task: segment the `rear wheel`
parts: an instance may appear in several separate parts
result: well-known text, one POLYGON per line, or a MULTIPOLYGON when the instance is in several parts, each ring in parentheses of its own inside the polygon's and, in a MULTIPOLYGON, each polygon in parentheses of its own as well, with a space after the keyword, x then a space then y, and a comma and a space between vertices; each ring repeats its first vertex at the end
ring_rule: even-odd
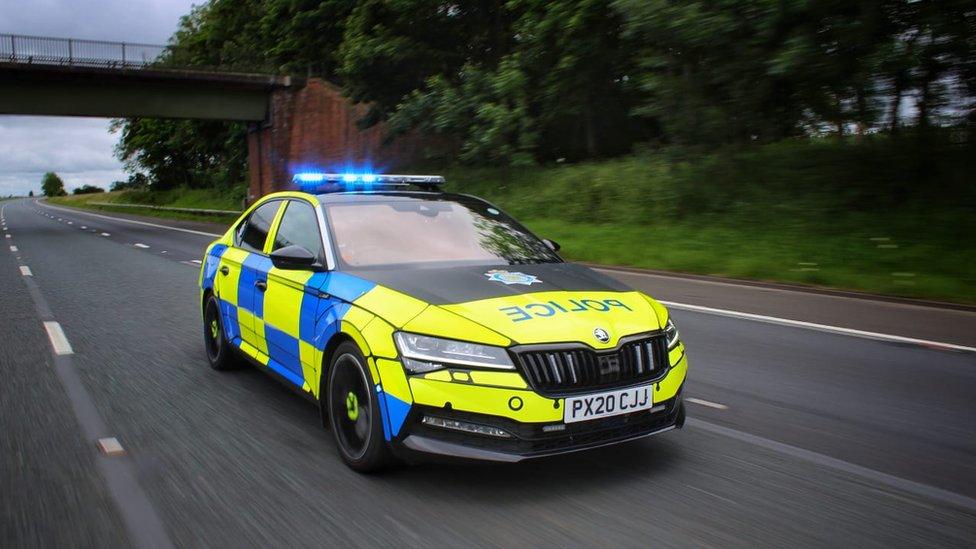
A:
POLYGON ((209 365, 216 370, 231 370, 240 367, 240 360, 226 339, 217 298, 212 294, 207 297, 204 307, 204 340, 209 365))
POLYGON ((340 455, 347 465, 360 472, 374 472, 385 468, 393 463, 392 455, 384 438, 376 392, 370 378, 364 358, 354 343, 347 342, 339 345, 333 355, 328 372, 327 401, 329 421, 340 455))

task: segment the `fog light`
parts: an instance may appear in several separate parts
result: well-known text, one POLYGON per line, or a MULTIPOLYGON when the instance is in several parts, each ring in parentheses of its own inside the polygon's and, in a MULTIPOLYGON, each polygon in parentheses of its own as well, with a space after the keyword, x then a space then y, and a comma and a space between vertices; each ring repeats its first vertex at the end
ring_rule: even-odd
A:
POLYGON ((423 416, 422 423, 430 426, 476 434, 504 438, 511 438, 511 434, 504 430, 499 428, 461 421, 456 420, 430 416, 423 416))

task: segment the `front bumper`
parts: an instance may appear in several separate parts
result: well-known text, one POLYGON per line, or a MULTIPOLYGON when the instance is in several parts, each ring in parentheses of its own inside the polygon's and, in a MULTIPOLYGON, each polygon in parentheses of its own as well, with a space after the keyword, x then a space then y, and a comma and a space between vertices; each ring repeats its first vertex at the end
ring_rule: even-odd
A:
POLYGON ((636 440, 683 427, 685 414, 680 392, 675 397, 648 410, 634 413, 572 424, 519 424, 510 420, 486 415, 420 408, 401 444, 409 451, 455 458, 505 462, 513 462, 579 451, 636 440), (511 434, 509 438, 498 438, 431 427, 420 422, 424 414, 502 429, 511 434), (560 430, 548 430, 557 426, 560 430))
MULTIPOLYGON (((410 404, 401 420, 389 425, 389 440, 394 451, 407 459, 423 454, 509 462, 571 452, 624 442, 681 427, 685 416, 680 396, 689 363, 681 344, 670 352, 670 367, 661 378, 652 382, 655 407, 649 410, 580 422, 564 423, 564 397, 541 395, 531 389, 519 372, 503 372, 442 370, 408 377, 403 384, 385 383, 383 389, 389 402, 391 396, 410 404), (439 421, 425 423, 425 417, 439 421)), ((374 363, 385 380, 395 380, 404 371, 398 361, 379 359, 374 363)))

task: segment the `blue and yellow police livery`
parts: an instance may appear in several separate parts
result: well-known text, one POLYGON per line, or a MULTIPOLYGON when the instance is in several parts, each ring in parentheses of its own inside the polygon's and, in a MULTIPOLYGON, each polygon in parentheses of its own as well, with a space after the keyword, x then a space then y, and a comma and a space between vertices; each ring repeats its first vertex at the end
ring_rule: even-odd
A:
POLYGON ((206 252, 200 277, 207 355, 212 367, 221 370, 236 366, 242 358, 265 369, 320 405, 323 423, 333 431, 341 457, 354 469, 368 471, 418 453, 501 461, 515 461, 631 440, 683 426, 681 391, 687 368, 684 346, 665 308, 653 299, 593 270, 561 260, 556 243, 540 239, 493 205, 473 197, 439 192, 440 177, 302 174, 295 178, 304 191, 270 194, 253 205, 206 252))

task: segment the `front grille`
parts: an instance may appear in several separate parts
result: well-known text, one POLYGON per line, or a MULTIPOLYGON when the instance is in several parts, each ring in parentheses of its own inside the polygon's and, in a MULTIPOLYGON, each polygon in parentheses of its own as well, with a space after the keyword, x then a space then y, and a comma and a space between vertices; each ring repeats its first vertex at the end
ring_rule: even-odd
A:
POLYGON ((627 341, 615 350, 599 351, 580 346, 563 346, 545 349, 531 348, 515 351, 524 376, 534 390, 543 394, 569 394, 628 385, 658 378, 668 369, 668 359, 666 339, 664 333, 627 341))

